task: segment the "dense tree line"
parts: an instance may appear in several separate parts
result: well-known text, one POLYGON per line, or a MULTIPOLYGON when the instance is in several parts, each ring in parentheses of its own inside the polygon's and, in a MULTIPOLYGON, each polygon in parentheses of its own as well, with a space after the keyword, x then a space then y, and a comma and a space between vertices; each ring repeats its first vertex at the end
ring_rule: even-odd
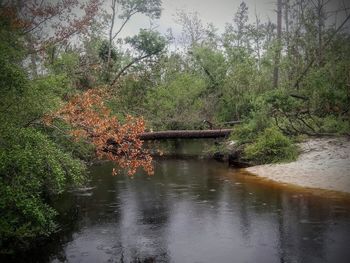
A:
POLYGON ((348 38, 347 23, 340 25, 347 17, 338 15, 339 24, 332 23, 335 13, 328 13, 326 1, 309 2, 305 1, 282 1, 279 13, 279 26, 271 20, 261 22, 259 15, 255 13, 255 22, 250 24, 248 6, 243 1, 234 15, 232 23, 228 23, 224 33, 220 34, 212 24, 204 25, 197 14, 180 12, 177 20, 182 26, 183 30, 181 39, 174 39, 169 31, 168 40, 164 50, 152 58, 133 66, 112 89, 116 90, 114 105, 117 112, 131 112, 135 114, 145 116, 150 128, 161 129, 200 128, 204 119, 218 124, 233 120, 250 119, 262 104, 283 132, 289 134, 303 134, 342 133, 347 132, 349 95, 348 84, 349 79, 348 72, 348 38), (341 126, 330 130, 335 123, 341 126))
POLYGON ((343 7, 337 12, 329 12, 329 1, 281 0, 276 1, 277 16, 262 22, 257 13, 253 14, 245 3, 241 3, 222 33, 212 24, 205 25, 197 13, 178 12, 177 21, 182 27, 181 38, 174 38, 171 28, 165 36, 151 28, 140 28, 138 35, 122 38, 120 33, 136 14, 142 14, 155 20, 161 16, 161 0, 113 0, 106 6, 95 0, 84 1, 70 0, 37 2, 33 1, 0 1, 0 76, 1 90, 0 113, 0 241, 1 253, 11 253, 10 246, 27 247, 32 239, 48 235, 56 230, 54 218, 56 213, 49 205, 49 200, 69 187, 83 183, 86 178, 84 171, 85 163, 95 151, 100 157, 112 159, 123 168, 131 168, 131 175, 141 165, 151 174, 149 155, 141 150, 142 143, 136 137, 145 128, 154 130, 206 128, 203 119, 223 128, 224 123, 235 120, 243 121, 232 136, 242 147, 246 158, 262 163, 293 159, 298 154, 293 142, 301 135, 315 136, 345 134, 349 135, 350 79, 350 54, 347 7, 343 7), (119 128, 115 131, 112 124, 119 128))

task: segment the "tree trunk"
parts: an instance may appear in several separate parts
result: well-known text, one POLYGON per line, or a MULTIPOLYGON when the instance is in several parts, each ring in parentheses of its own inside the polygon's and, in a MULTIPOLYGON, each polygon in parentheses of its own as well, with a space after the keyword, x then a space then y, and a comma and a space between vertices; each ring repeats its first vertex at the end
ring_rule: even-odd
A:
POLYGON ((256 9, 255 11, 256 27, 256 32, 255 41, 257 53, 258 61, 258 70, 262 69, 261 68, 261 63, 260 44, 259 29, 260 31, 260 21, 256 12, 256 9))
POLYGON ((288 57, 290 54, 290 42, 289 25, 289 0, 285 0, 284 6, 285 10, 284 14, 285 22, 285 27, 286 41, 287 51, 288 57))
POLYGON ((29 58, 30 56, 30 65, 31 77, 34 79, 36 79, 38 76, 37 59, 37 55, 35 52, 35 47, 33 41, 33 37, 29 34, 25 36, 27 42, 28 48, 30 51, 29 58))
POLYGON ((154 140, 175 139, 180 138, 184 139, 205 138, 214 138, 225 137, 229 135, 232 131, 232 129, 220 129, 218 130, 177 130, 173 131, 171 130, 167 131, 151 132, 147 132, 143 133, 140 135, 140 139, 145 140, 154 140))
POLYGON ((115 11, 116 4, 116 0, 112 0, 112 17, 111 24, 109 32, 108 52, 107 63, 107 68, 108 72, 110 70, 111 62, 111 53, 112 49, 113 33, 114 25, 115 21, 116 9, 115 11))
POLYGON ((324 1, 322 0, 318 0, 317 5, 317 13, 318 19, 317 17, 318 23, 318 65, 321 66, 321 62, 323 59, 323 32, 325 15, 324 10, 324 1))
POLYGON ((273 82, 274 88, 278 88, 279 76, 279 68, 281 51, 281 47, 282 23, 282 0, 277 0, 277 45, 275 57, 275 65, 274 69, 273 82))

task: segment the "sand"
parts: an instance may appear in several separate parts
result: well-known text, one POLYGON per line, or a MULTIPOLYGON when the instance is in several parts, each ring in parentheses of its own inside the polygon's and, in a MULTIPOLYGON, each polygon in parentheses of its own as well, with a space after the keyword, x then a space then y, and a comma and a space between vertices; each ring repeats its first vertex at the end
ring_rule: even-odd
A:
POLYGON ((299 144, 301 153, 296 161, 289 163, 263 165, 246 168, 247 171, 258 176, 264 177, 278 182, 292 184, 304 187, 313 188, 336 191, 350 193, 350 138, 341 137, 343 138, 329 138, 311 139, 299 144))

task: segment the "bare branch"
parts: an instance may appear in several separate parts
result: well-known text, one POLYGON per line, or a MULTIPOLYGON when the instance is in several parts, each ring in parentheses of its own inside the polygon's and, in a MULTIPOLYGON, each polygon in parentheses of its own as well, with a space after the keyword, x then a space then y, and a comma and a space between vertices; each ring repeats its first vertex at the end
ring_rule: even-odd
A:
MULTIPOLYGON (((297 80, 294 85, 295 88, 299 88, 299 85, 301 81, 305 76, 306 74, 309 70, 315 61, 316 59, 316 57, 313 57, 309 63, 301 74, 297 80)), ((332 40, 335 36, 342 28, 350 18, 350 15, 348 15, 341 25, 337 28, 329 38, 327 42, 322 46, 322 49, 326 48, 331 42, 332 40)))
POLYGON ((121 69, 115 77, 111 83, 110 86, 114 86, 117 81, 125 71, 129 68, 134 64, 139 62, 144 59, 150 57, 159 53, 159 51, 158 51, 154 53, 147 54, 143 56, 136 58, 133 60, 128 64, 121 69))

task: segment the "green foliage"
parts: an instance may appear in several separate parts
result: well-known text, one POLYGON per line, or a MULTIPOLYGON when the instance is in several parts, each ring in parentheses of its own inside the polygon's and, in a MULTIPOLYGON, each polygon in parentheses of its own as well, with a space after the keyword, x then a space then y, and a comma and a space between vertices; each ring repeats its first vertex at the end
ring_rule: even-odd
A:
POLYGON ((126 113, 137 115, 144 115, 145 113, 146 94, 150 84, 146 80, 140 79, 136 79, 131 76, 123 79, 122 84, 118 90, 116 95, 113 100, 109 101, 110 106, 115 114, 126 113))
POLYGON ((230 139, 237 141, 238 145, 243 145, 244 152, 243 157, 253 163, 258 164, 272 163, 288 161, 293 161, 297 156, 297 150, 292 140, 287 137, 276 127, 271 115, 272 109, 275 107, 280 107, 287 111, 290 107, 294 107, 294 101, 282 91, 270 91, 256 98, 252 104, 252 109, 246 122, 236 127, 233 132, 230 139))
POLYGON ((159 18, 161 13, 161 0, 117 0, 118 4, 120 4, 122 8, 122 12, 119 16, 119 18, 123 19, 127 19, 128 18, 134 13, 142 13, 147 16, 151 18, 159 18))
POLYGON ((258 76, 255 71, 251 64, 247 63, 242 64, 236 64, 234 67, 226 77, 225 81, 222 87, 222 98, 219 102, 219 120, 224 121, 238 120, 248 115, 252 107, 252 99, 255 95, 259 93, 259 89, 256 89, 255 85, 259 85, 258 80, 258 76))
POLYGON ((67 135, 71 129, 71 126, 64 122, 55 120, 52 127, 40 126, 37 127, 37 130, 46 135, 47 135, 50 140, 63 152, 71 154, 72 158, 83 160, 90 163, 94 157, 94 146, 90 144, 85 141, 72 141, 71 137, 67 135))
MULTIPOLYGON (((106 63, 108 59, 109 45, 108 41, 107 40, 103 40, 99 48, 99 54, 98 52, 99 57, 102 61, 106 63)), ((116 60, 118 58, 118 54, 115 48, 113 47, 112 46, 111 51, 110 57, 112 60, 116 60)))
POLYGON ((224 55, 220 52, 208 46, 204 46, 198 47, 197 46, 192 48, 191 52, 194 58, 200 69, 203 73, 204 77, 209 84, 207 91, 210 92, 217 92, 218 87, 220 87, 225 79, 225 76, 227 72, 227 65, 225 61, 224 55))
POLYGON ((133 48, 142 54, 156 54, 163 50, 165 46, 166 42, 164 37, 163 37, 157 32, 151 30, 141 29, 138 35, 131 37, 126 38, 126 43, 130 44, 133 48))
POLYGON ((322 118, 317 118, 320 128, 319 126, 319 131, 322 133, 332 133, 342 135, 346 134, 350 134, 350 121, 341 117, 331 116, 327 116, 322 118))
MULTIPOLYGON (((40 121, 44 115, 59 108, 70 95, 80 89, 89 89, 99 85, 110 84, 113 79, 117 80, 109 92, 115 96, 106 102, 120 119, 127 114, 144 115, 150 128, 155 130, 203 128, 202 121, 206 119, 213 123, 215 127, 222 127, 221 122, 244 120, 243 124, 235 127, 230 139, 237 140, 247 158, 257 163, 264 163, 294 160, 297 152, 292 140, 285 135, 301 138, 304 134, 315 135, 319 133, 349 134, 350 106, 350 57, 349 32, 339 31, 328 46, 320 47, 335 31, 311 2, 304 1, 302 9, 292 3, 289 7, 289 32, 283 32, 281 42, 276 39, 276 25, 270 21, 262 24, 257 17, 254 24, 250 23, 247 5, 242 2, 234 16, 232 24, 228 24, 223 35, 218 35, 214 25, 204 27, 198 15, 179 14, 183 30, 182 40, 169 43, 173 38, 170 30, 168 41, 156 31, 141 29, 138 35, 121 40, 118 29, 114 27, 115 39, 112 44, 110 65, 106 65, 110 45, 101 32, 105 32, 103 22, 97 23, 81 35, 82 46, 70 47, 63 42, 47 47, 44 59, 41 54, 33 54, 26 47, 31 47, 31 35, 18 34, 16 27, 8 18, 0 17, 0 206, 0 246, 5 247, 11 243, 26 244, 35 236, 47 235, 55 229, 54 218, 55 214, 48 201, 50 197, 63 191, 66 186, 83 181, 82 171, 84 167, 78 159, 90 160, 93 148, 82 142, 72 142, 65 134, 71 128, 59 120, 50 129, 40 121), (272 87, 275 66, 279 67, 279 88, 272 87), (41 75, 31 74, 28 67, 40 66, 41 75), (280 42, 283 46, 280 63, 276 63, 276 50, 281 49, 280 42), (294 84, 308 65, 311 65, 296 88, 294 84), (38 65, 30 65, 34 58, 38 65), (317 28, 318 22, 322 22, 322 28, 317 28)), ((118 18, 126 22, 137 13, 153 18, 159 18, 161 11, 161 0, 117 0, 118 18)))
POLYGON ((56 227, 54 220, 56 213, 50 206, 48 200, 54 195, 61 193, 68 185, 81 184, 84 180, 84 163, 74 158, 66 146, 55 143, 52 138, 59 136, 53 134, 51 130, 46 129, 41 120, 43 116, 61 105, 63 97, 71 92, 70 81, 66 73, 69 69, 56 65, 56 70, 63 74, 49 75, 34 79, 29 79, 23 67, 23 50, 19 44, 19 38, 15 33, 7 38, 3 38, 7 31, 2 28, 0 46, 0 63, 1 67, 0 76, 1 91, 0 114, 0 243, 1 249, 0 253, 11 252, 11 248, 26 247, 38 236, 46 236, 55 231, 56 227))
POLYGON ((274 122, 271 116, 274 107, 280 106, 286 109, 290 108, 290 104, 286 102, 291 97, 287 95, 286 96, 285 92, 278 90, 270 91, 263 94, 252 99, 249 103, 250 107, 245 120, 244 123, 237 126, 235 126, 234 130, 231 135, 231 140, 236 140, 240 144, 251 143, 255 141, 259 135, 265 131, 265 130, 274 126, 274 122))
MULTIPOLYGON (((68 85, 69 83, 68 79, 62 75, 51 75, 30 81, 26 78, 22 70, 22 74, 14 75, 7 75, 8 81, 11 83, 16 83, 16 86, 14 86, 10 89, 4 86, 2 102, 0 104, 0 110, 5 114, 0 114, 0 131, 2 126, 6 127, 6 124, 13 124, 21 126, 29 125, 31 123, 38 120, 46 114, 57 109, 62 102, 62 97, 72 92, 68 85), (11 81, 12 77, 15 81, 11 81)), ((6 82, 5 77, 3 82, 6 82)))
POLYGON ((0 224, 0 247, 5 248, 9 246, 26 246, 31 239, 39 236, 48 235, 55 230, 55 225, 53 220, 56 213, 44 200, 51 195, 61 193, 67 185, 82 183, 84 179, 83 173, 84 167, 82 163, 73 159, 71 155, 60 150, 58 146, 49 140, 49 138, 33 128, 8 128, 7 132, 3 132, 1 137, 2 145, 0 149, 0 209, 1 213, 0 224))
POLYGON ((297 156, 297 149, 290 139, 282 134, 278 129, 274 128, 267 128, 259 135, 253 143, 245 147, 244 152, 245 158, 249 159, 256 163, 262 164, 267 163, 273 163, 291 161, 295 160, 297 156))
POLYGON ((337 62, 330 60, 323 67, 312 69, 304 81, 305 91, 310 97, 313 109, 318 116, 330 114, 339 114, 348 109, 350 104, 350 96, 348 70, 349 72, 350 64, 349 62, 350 58, 347 54, 342 60, 338 60, 337 62))
POLYGON ((196 123, 200 123, 203 119, 199 114, 202 107, 201 101, 199 96, 203 91, 205 87, 204 81, 194 75, 186 74, 178 74, 170 81, 150 90, 147 95, 147 107, 149 111, 149 116, 152 121, 153 127, 159 129, 180 129, 191 128, 196 123))
POLYGON ((252 112, 252 117, 250 118, 244 123, 235 127, 230 137, 230 140, 235 140, 240 144, 250 143, 256 140, 257 136, 258 136, 268 128, 272 126, 272 122, 268 116, 263 112, 254 112, 253 114, 252 112))
POLYGON ((75 77, 74 73, 77 69, 79 64, 79 56, 77 53, 73 52, 66 52, 62 54, 59 57, 54 59, 49 66, 49 67, 52 71, 52 73, 61 75, 65 75, 71 78, 75 77))
POLYGON ((262 108, 268 109, 270 113, 273 111, 278 110, 285 113, 289 113, 295 110, 303 108, 305 106, 305 102, 302 100, 294 98, 290 96, 290 92, 286 90, 273 90, 265 92, 262 96, 261 96, 257 98, 255 103, 256 107, 256 111, 262 108))

